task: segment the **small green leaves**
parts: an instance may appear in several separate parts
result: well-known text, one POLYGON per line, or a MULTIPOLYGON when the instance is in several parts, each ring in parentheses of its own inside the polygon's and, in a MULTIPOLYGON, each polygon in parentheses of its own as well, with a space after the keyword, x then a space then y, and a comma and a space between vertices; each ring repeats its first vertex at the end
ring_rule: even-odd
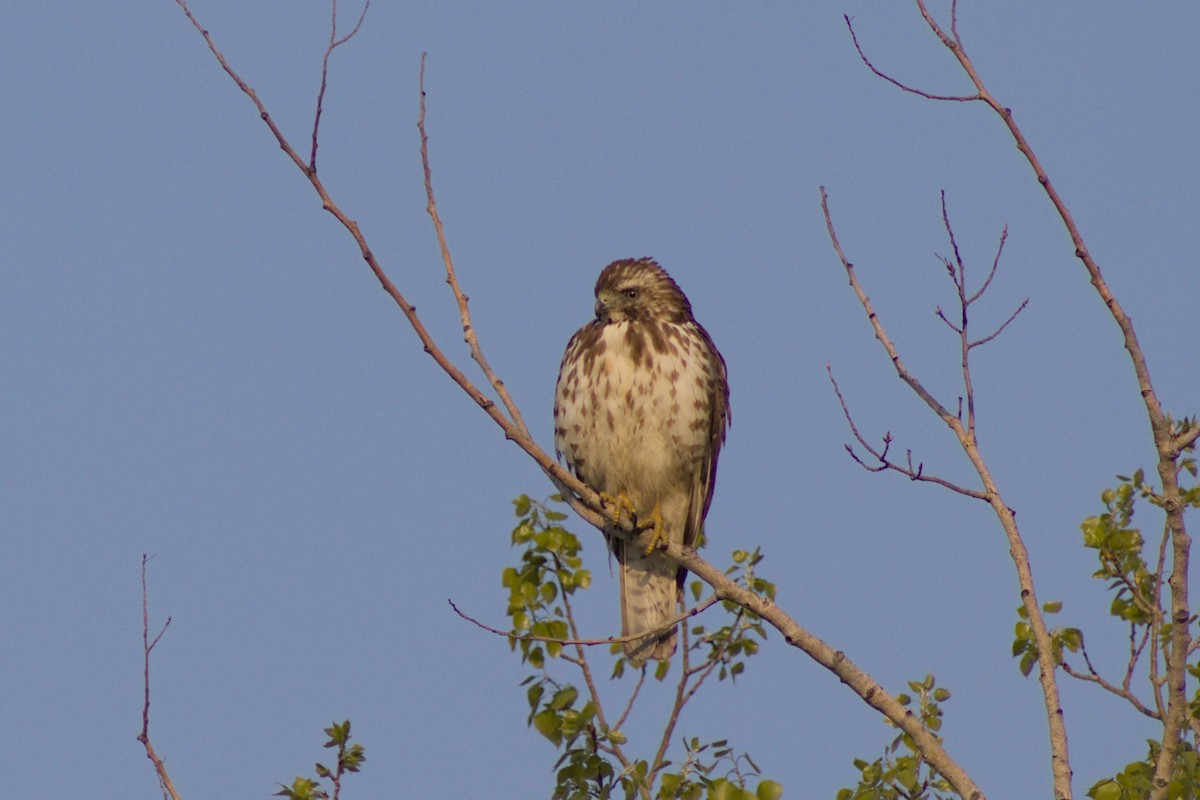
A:
MULTIPOLYGON (((1146 760, 1131 763, 1113 777, 1099 781, 1086 792, 1087 796, 1096 800, 1142 800, 1149 795, 1154 786, 1154 770, 1161 748, 1159 742, 1148 739, 1148 754, 1146 760)), ((1196 797, 1200 792, 1200 755, 1185 738, 1180 745, 1175 761, 1173 773, 1165 795, 1169 800, 1183 800, 1196 797)))
POLYGON ((1103 490, 1100 497, 1106 508, 1106 513, 1086 519, 1081 525, 1085 547, 1096 550, 1100 566, 1092 577, 1108 581, 1110 590, 1116 590, 1109 611, 1114 617, 1136 625, 1149 624, 1160 607, 1160 576, 1148 566, 1143 557, 1143 539, 1138 529, 1130 527, 1138 497, 1144 498, 1156 505, 1162 505, 1162 500, 1145 481, 1143 471, 1138 469, 1132 477, 1116 476, 1123 482, 1115 488, 1103 490))
MULTIPOLYGON (((1017 607, 1018 620, 1014 629, 1015 634, 1012 646, 1012 656, 1020 657, 1019 668, 1023 675, 1029 677, 1038 659, 1039 651, 1029 619, 1029 611, 1022 605, 1017 607)), ((1064 650, 1077 653, 1082 647, 1083 635, 1079 629, 1070 627, 1056 627, 1050 631, 1053 661, 1056 665, 1063 663, 1064 650)), ((1064 604, 1060 601, 1053 601, 1042 604, 1042 611, 1047 615, 1058 613, 1064 604)))
MULTIPOLYGON (((927 764, 908 734, 900 734, 885 748, 883 756, 873 761, 855 759, 852 764, 861 773, 857 787, 839 789, 836 800, 951 800, 958 797, 944 778, 927 764)), ((949 690, 937 686, 934 674, 927 674, 921 681, 908 681, 908 687, 914 694, 900 693, 896 699, 905 706, 918 705, 915 710, 925 727, 936 735, 941 728, 943 714, 940 704, 951 697, 949 690)))
MULTIPOLYGON (((527 723, 559 750, 553 800, 656 798, 660 800, 779 800, 783 788, 775 781, 757 780, 760 771, 747 754, 737 754, 722 740, 702 744, 697 738, 684 742, 684 761, 677 766, 668 761, 650 762, 625 754, 628 740, 622 731, 610 728, 598 704, 589 654, 604 651, 562 644, 575 635, 572 602, 576 590, 590 588, 592 575, 582 566, 581 545, 577 537, 559 524, 566 515, 524 495, 513 501, 518 522, 512 531, 512 543, 521 549, 519 564, 502 570, 501 583, 508 593, 507 611, 512 623, 509 645, 535 672, 522 681, 529 709, 527 723), (574 684, 558 678, 554 673, 574 667, 582 670, 582 680, 574 684)), ((621 679, 628 671, 643 681, 647 676, 665 682, 677 666, 688 664, 678 677, 683 686, 691 685, 688 698, 711 672, 722 679, 743 674, 746 659, 758 652, 767 630, 758 616, 725 602, 731 622, 711 632, 698 620, 679 634, 690 660, 672 659, 655 662, 652 669, 628 669, 621 643, 612 643, 607 651, 613 655, 612 678, 621 679)), ((764 598, 774 599, 776 586, 755 573, 764 556, 758 551, 735 550, 728 574, 764 598)), ((700 603, 706 587, 698 580, 688 584, 693 601, 700 603)), ((677 715, 686 698, 672 711, 677 715)))
POLYGON ((577 590, 591 587, 591 574, 582 567, 581 546, 576 536, 557 524, 567 516, 523 495, 513 501, 519 520, 511 535, 514 546, 524 546, 519 565, 502 570, 501 585, 509 591, 507 612, 511 620, 510 650, 520 649, 523 659, 536 669, 543 669, 547 658, 556 659, 562 655, 562 641, 570 638, 564 602, 577 590), (521 636, 541 637, 542 641, 521 636))
POLYGON ((291 786, 280 784, 282 790, 271 795, 289 798, 289 800, 324 800, 329 796, 320 788, 320 784, 310 779, 299 776, 293 782, 291 786))
POLYGON ((336 766, 332 768, 318 762, 314 767, 318 780, 313 780, 299 775, 290 786, 280 784, 282 790, 273 794, 292 800, 328 800, 332 796, 321 784, 320 780, 329 780, 333 788, 332 797, 337 797, 345 773, 358 772, 366 759, 364 747, 358 743, 350 745, 350 720, 346 720, 341 723, 334 722, 323 731, 328 738, 323 747, 337 749, 337 759, 336 766))

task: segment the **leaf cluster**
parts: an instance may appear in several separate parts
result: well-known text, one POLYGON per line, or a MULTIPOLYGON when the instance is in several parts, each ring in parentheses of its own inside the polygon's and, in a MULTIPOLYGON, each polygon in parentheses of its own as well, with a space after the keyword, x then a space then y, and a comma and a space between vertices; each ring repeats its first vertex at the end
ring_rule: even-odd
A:
MULTIPOLYGON (((1029 676, 1039 657, 1039 649, 1030 624, 1028 610, 1022 605, 1017 607, 1018 620, 1015 626, 1015 633, 1012 649, 1012 657, 1020 656, 1019 667, 1023 675, 1029 676)), ((1053 657, 1056 664, 1062 663, 1064 650, 1077 653, 1083 645, 1082 632, 1077 628, 1060 626, 1050 630, 1053 657)), ((1064 604, 1060 601, 1053 601, 1042 604, 1042 613, 1049 615, 1058 613, 1064 604)))
MULTIPOLYGON (((560 524, 567 516, 546 504, 562 501, 557 495, 543 504, 522 495, 513 502, 518 522, 512 533, 512 545, 522 547, 518 564, 504 569, 501 583, 508 592, 507 613, 511 621, 510 648, 536 671, 522 682, 529 707, 528 723, 561 751, 555 765, 554 800, 581 800, 585 798, 642 798, 646 800, 777 800, 783 788, 773 781, 759 779, 759 769, 747 754, 738 754, 723 740, 704 742, 695 737, 682 740, 683 758, 677 766, 663 757, 680 711, 708 676, 716 673, 719 681, 743 674, 747 658, 757 653, 767 631, 759 618, 733 604, 725 604, 731 621, 711 631, 703 624, 690 625, 682 634, 681 677, 659 751, 647 759, 626 755, 627 738, 620 728, 631 712, 648 670, 630 668, 619 643, 610 645, 614 660, 611 678, 637 677, 629 702, 614 724, 608 723, 585 648, 578 640, 571 603, 578 590, 590 588, 592 575, 583 567, 580 540, 560 524), (573 682, 550 671, 553 664, 577 668, 581 681, 573 682)), ((776 586, 755 574, 763 555, 757 552, 736 551, 728 574, 763 596, 774 598, 776 586)), ((671 673, 671 659, 655 665, 652 675, 661 682, 671 673)), ((704 587, 698 580, 690 587, 694 599, 699 599, 704 587)))
MULTIPOLYGON (((513 637, 509 638, 510 649, 521 651, 522 660, 539 669, 544 668, 546 656, 559 657, 563 646, 557 641, 544 642, 520 637, 525 634, 560 640, 569 639, 566 610, 560 601, 561 596, 590 587, 591 573, 582 567, 581 546, 577 537, 559 524, 567 515, 523 495, 514 500, 515 512, 519 520, 511 535, 513 546, 524 546, 518 566, 504 568, 501 584, 509 591, 507 614, 511 619, 513 637)), ((550 500, 562 502, 560 497, 554 496, 550 500)))
MULTIPOLYGON (((722 601, 723 609, 734 617, 731 623, 710 631, 701 623, 691 627, 692 642, 691 649, 706 662, 718 664, 717 675, 720 681, 727 677, 734 680, 745 671, 746 659, 759 653, 760 642, 767 639, 767 630, 760 617, 729 601, 722 601)), ((732 552, 733 564, 725 570, 726 575, 732 577, 755 593, 774 601, 777 593, 777 585, 757 575, 756 568, 763 558, 760 548, 750 552, 738 549, 732 552)), ((698 580, 692 582, 689 587, 694 601, 699 601, 704 584, 698 580)))
MULTIPOLYGON (((861 774, 857 787, 840 789, 836 800, 948 800, 957 797, 948 781, 928 764, 909 735, 902 732, 887 745, 882 756, 872 761, 856 758, 853 763, 861 774)), ((941 729, 943 713, 941 705, 951 698, 950 690, 936 686, 935 675, 927 674, 922 681, 909 681, 908 686, 913 695, 903 692, 897 695, 897 700, 907 708, 916 700, 916 711, 924 727, 941 740, 937 733, 941 729)), ((885 718, 885 723, 894 728, 895 724, 885 718)))
MULTIPOLYGON (((1113 777, 1098 781, 1085 794, 1094 800, 1142 800, 1149 795, 1154 786, 1154 769, 1161 747, 1160 743, 1154 740, 1148 740, 1148 757, 1144 760, 1131 763, 1113 777)), ((1193 800, 1200 795, 1200 755, 1190 743, 1185 740, 1180 742, 1180 747, 1176 757, 1173 775, 1165 795, 1168 800, 1193 800)))
POLYGON ((348 719, 340 723, 334 722, 323 731, 329 739, 324 743, 324 748, 337 748, 337 758, 335 766, 331 768, 319 762, 315 764, 316 779, 298 775, 291 785, 280 784, 281 790, 273 795, 288 798, 288 800, 337 800, 340 792, 342 778, 347 773, 358 773, 366 759, 364 747, 360 743, 349 744, 351 723, 348 719), (326 780, 330 782, 332 793, 321 782, 326 780))

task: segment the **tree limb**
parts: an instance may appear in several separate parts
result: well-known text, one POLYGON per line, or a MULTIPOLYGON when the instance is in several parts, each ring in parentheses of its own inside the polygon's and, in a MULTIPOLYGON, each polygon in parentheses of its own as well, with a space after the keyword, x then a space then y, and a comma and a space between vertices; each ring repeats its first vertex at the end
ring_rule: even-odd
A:
MULTIPOLYGON (((596 492, 578 480, 535 443, 519 419, 511 419, 446 356, 425 328, 412 305, 395 286, 372 253, 358 225, 339 208, 315 172, 295 152, 255 92, 229 64, 183 0, 176 0, 226 73, 250 99, 281 148, 308 179, 324 206, 349 232, 374 275, 405 316, 426 351, 444 372, 486 412, 510 440, 535 460, 575 512, 587 523, 614 536, 649 546, 652 534, 635 531, 629 524, 613 525, 615 506, 604 503, 596 492)), ((663 552, 709 584, 722 597, 752 611, 785 635, 786 640, 835 674, 869 705, 881 712, 912 738, 931 765, 948 780, 964 800, 986 800, 983 793, 920 720, 855 665, 847 656, 813 636, 773 603, 733 581, 690 549, 686 552, 677 544, 668 545, 663 552)), ((466 315, 465 298, 459 301, 460 313, 466 315)), ((426 190, 432 196, 431 182, 426 171, 426 190)))
MULTIPOLYGON (((1129 317, 1111 290, 1085 242, 1073 216, 1016 122, 1011 110, 998 101, 987 89, 965 49, 956 28, 956 2, 951 7, 951 31, 946 33, 928 11, 925 0, 914 0, 927 24, 954 56, 976 89, 978 97, 1002 119, 1018 149, 1028 162, 1071 239, 1076 257, 1080 260, 1094 288, 1120 330, 1145 408, 1158 455, 1158 469, 1163 489, 1163 506, 1172 540, 1172 570, 1169 580, 1171 613, 1170 650, 1179 657, 1171 659, 1167 673, 1168 708, 1164 723, 1162 744, 1156 764, 1151 800, 1162 800, 1168 790, 1183 729, 1188 720, 1185 653, 1189 651, 1192 643, 1188 578, 1191 539, 1186 529, 1183 513, 1185 508, 1178 479, 1179 470, 1177 441, 1153 386, 1146 358, 1129 317)), ((1070 791, 1070 768, 1065 759, 1065 736, 1061 753, 1056 752, 1054 767, 1056 796, 1063 797, 1070 791)), ((1193 442, 1199 433, 1191 433, 1193 442)))
POLYGON ((1053 641, 1037 599, 1028 552, 1019 531, 1013 510, 1005 503, 978 446, 974 430, 965 427, 959 415, 953 414, 940 404, 908 370, 873 308, 839 242, 830 213, 825 188, 820 187, 821 203, 831 243, 848 277, 852 289, 860 302, 877 338, 887 353, 898 375, 952 431, 980 479, 983 487, 982 496, 992 507, 1004 531, 1017 574, 1022 602, 1027 612, 1034 640, 1038 650, 1039 675, 1051 736, 1056 798, 1067 800, 1071 797, 1069 761, 1065 728, 1055 672, 1057 665, 1053 657, 1053 641))

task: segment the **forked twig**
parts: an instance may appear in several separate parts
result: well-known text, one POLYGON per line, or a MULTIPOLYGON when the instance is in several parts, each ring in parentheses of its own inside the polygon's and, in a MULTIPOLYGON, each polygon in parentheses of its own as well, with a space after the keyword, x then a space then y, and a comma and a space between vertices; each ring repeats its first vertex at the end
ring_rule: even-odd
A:
MULTIPOLYGON (((877 338, 887 353, 898 375, 952 431, 980 479, 982 486, 980 495, 992 508, 1005 534, 1018 579, 1023 606, 1027 612, 1034 641, 1038 649, 1039 677, 1050 725, 1057 797, 1066 798, 1071 795, 1069 783, 1070 772, 1066 752, 1066 740, 1055 672, 1058 666, 1053 657, 1053 642, 1037 599, 1028 552, 1017 525, 1014 511, 1007 506, 980 450, 975 434, 973 412, 969 410, 966 426, 960 414, 953 414, 937 401, 908 370, 874 310, 838 240, 829 209, 825 188, 820 187, 821 204, 831 242, 877 338), (1066 783, 1062 782, 1062 765, 1066 765, 1066 783)), ((969 382, 968 348, 965 337, 962 346, 969 405, 972 392, 969 382)))
POLYGON ((151 557, 143 553, 141 568, 142 603, 143 619, 143 676, 144 696, 142 716, 142 728, 137 740, 143 744, 148 758, 154 766, 164 798, 172 800, 180 800, 167 771, 163 760, 155 751, 149 736, 150 682, 150 655, 165 633, 172 620, 169 615, 162 627, 152 640, 149 635, 148 610, 147 564, 151 557))
POLYGON ((888 453, 893 440, 889 431, 883 438, 884 446, 880 451, 874 448, 860 433, 854 421, 832 371, 831 365, 827 363, 826 367, 828 376, 852 433, 861 446, 879 463, 876 467, 865 463, 857 454, 851 445, 844 446, 853 460, 865 469, 872 472, 895 471, 914 481, 924 481, 936 484, 968 497, 988 502, 988 497, 982 492, 964 487, 944 479, 924 473, 923 465, 919 464, 914 468, 912 464, 911 451, 907 451, 907 466, 901 466, 890 459, 888 453))
POLYGON ((337 23, 338 17, 337 0, 331 0, 331 22, 329 43, 323 55, 320 85, 316 101, 313 126, 311 137, 311 147, 309 163, 309 170, 315 174, 317 168, 316 161, 318 142, 319 125, 323 110, 323 100, 327 86, 328 66, 329 59, 333 51, 353 38, 360 30, 370 5, 370 0, 366 0, 361 13, 353 29, 347 34, 341 38, 337 38, 337 23))
POLYGON ((983 99, 979 94, 960 96, 935 94, 909 86, 878 69, 867 56, 860 45, 853 27, 852 18, 848 15, 842 15, 858 54, 865 65, 877 76, 906 92, 914 94, 926 99, 944 101, 964 102, 977 101, 983 99))

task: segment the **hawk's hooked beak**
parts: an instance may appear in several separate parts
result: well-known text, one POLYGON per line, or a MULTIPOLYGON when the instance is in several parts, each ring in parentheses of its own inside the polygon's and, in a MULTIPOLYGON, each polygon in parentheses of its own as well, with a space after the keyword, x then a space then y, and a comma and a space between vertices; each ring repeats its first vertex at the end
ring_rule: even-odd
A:
POLYGON ((602 298, 598 298, 595 305, 595 315, 598 321, 607 321, 608 317, 608 303, 602 298))

